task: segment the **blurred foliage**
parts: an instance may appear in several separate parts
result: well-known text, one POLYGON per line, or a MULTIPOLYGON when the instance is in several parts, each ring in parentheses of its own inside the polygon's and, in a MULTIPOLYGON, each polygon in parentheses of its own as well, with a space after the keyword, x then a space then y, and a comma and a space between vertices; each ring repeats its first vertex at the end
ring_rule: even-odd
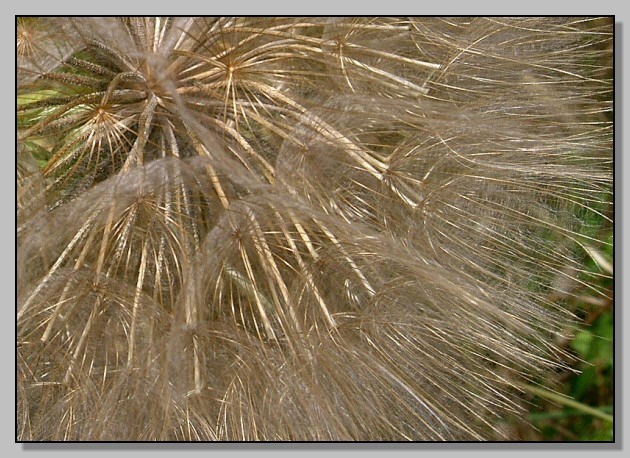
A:
POLYGON ((613 231, 609 225, 600 226, 599 234, 590 233, 604 242, 597 248, 591 247, 591 255, 584 255, 585 275, 597 275, 601 295, 595 295, 591 290, 577 291, 575 299, 569 304, 583 321, 577 330, 573 332, 574 337, 564 342, 563 349, 571 353, 576 359, 572 366, 573 371, 566 370, 558 372, 555 377, 539 383, 546 388, 535 387, 528 391, 529 412, 523 419, 514 421, 510 426, 521 441, 614 441, 614 424, 611 420, 614 415, 614 333, 613 281, 612 270, 614 256, 613 231))

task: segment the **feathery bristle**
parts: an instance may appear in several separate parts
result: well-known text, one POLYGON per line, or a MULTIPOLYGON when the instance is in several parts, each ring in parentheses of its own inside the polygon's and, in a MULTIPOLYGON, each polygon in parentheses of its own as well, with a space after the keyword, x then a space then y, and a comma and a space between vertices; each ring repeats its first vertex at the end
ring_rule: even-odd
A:
POLYGON ((577 252, 592 240, 587 221, 610 219, 612 168, 612 23, 609 18, 111 18, 23 18, 17 23, 18 115, 18 440, 482 440, 499 435, 498 419, 518 413, 520 385, 564 365, 564 356, 554 340, 570 331, 576 317, 555 296, 570 293, 562 285, 575 282, 603 295, 583 271, 577 252))

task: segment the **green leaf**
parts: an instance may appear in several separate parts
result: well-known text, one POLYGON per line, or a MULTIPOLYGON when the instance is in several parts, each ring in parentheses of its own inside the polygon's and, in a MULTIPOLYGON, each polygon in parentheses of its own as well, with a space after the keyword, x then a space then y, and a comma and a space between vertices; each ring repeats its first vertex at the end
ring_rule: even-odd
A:
POLYGON ((581 358, 586 359, 588 358, 589 351, 591 347, 594 337, 592 333, 588 330, 583 330, 578 333, 575 337, 571 343, 572 349, 576 351, 581 358))

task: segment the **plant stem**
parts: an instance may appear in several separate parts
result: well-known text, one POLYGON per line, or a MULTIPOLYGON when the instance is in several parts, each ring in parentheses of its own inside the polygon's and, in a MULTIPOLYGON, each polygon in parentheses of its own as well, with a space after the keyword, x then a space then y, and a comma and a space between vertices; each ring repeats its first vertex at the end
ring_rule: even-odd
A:
POLYGON ((535 395, 545 398, 561 405, 573 408, 577 410, 604 420, 613 423, 614 419, 612 415, 604 413, 600 410, 576 401, 558 393, 542 388, 529 385, 521 385, 521 388, 535 395))

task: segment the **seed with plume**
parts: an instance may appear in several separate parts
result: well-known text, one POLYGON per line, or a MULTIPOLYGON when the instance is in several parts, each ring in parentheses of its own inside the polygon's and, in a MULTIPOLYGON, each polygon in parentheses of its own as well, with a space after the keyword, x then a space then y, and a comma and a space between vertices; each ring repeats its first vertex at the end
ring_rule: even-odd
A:
POLYGON ((18 305, 18 440, 483 440, 500 434, 499 419, 520 412, 520 386, 562 366, 566 357, 556 343, 576 319, 557 297, 570 295, 573 283, 603 294, 581 268, 579 250, 589 243, 588 221, 607 216, 612 189, 612 20, 605 18, 107 18, 19 18, 17 30, 18 80, 18 305))

